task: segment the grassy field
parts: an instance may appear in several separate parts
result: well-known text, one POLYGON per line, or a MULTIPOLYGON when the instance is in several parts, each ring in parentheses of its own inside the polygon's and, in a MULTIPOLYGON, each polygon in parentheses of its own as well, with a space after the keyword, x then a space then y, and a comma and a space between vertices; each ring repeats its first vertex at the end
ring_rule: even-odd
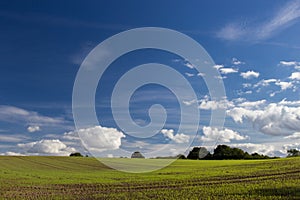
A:
POLYGON ((161 170, 149 173, 136 174, 120 172, 109 168, 101 164, 100 162, 93 158, 57 157, 10 157, 2 156, 0 159, 0 199, 300 199, 300 158, 290 158, 270 160, 241 160, 207 161, 178 160, 171 165, 161 170))

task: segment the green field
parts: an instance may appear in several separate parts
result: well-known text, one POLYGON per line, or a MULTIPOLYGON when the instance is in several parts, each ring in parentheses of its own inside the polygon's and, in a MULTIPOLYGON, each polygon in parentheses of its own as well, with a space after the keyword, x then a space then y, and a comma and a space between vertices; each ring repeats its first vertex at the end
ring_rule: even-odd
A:
MULTIPOLYGON (((269 160, 239 160, 209 161, 178 160, 171 165, 161 170, 149 173, 139 173, 135 174, 120 172, 104 166, 97 160, 93 158, 59 157, 14 157, 2 156, 0 159, 0 199, 300 199, 300 158, 289 158, 269 160)), ((130 159, 127 159, 130 165, 130 159)))

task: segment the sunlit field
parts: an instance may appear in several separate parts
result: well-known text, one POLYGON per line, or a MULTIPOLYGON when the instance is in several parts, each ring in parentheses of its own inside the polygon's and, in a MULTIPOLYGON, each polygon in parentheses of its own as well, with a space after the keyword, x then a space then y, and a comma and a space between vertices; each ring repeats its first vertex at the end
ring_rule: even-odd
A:
MULTIPOLYGON (((127 173, 114 170, 107 167, 94 158, 76 157, 12 157, 4 156, 0 158, 0 195, 2 199, 121 199, 300 199, 300 158, 287 158, 268 160, 212 160, 208 161, 202 160, 177 160, 171 165, 161 170, 149 173, 127 173)), ((124 159, 130 164, 133 159, 124 159)), ((142 158, 139 162, 143 162, 142 158)))

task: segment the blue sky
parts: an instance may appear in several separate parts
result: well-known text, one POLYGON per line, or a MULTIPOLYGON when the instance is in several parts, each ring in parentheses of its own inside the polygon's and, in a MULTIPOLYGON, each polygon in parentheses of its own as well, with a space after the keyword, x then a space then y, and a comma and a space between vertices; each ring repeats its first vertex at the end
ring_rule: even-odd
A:
MULTIPOLYGON (((85 2, 77 1, 71 3, 56 1, 8 1, 0 3, 0 39, 1 43, 0 50, 1 65, 0 82, 0 155, 67 155, 75 150, 88 154, 87 150, 98 152, 100 156, 128 156, 133 151, 138 150, 149 155, 164 145, 169 144, 168 149, 163 151, 165 155, 173 155, 187 151, 187 146, 205 145, 226 144, 239 147, 250 152, 257 152, 271 155, 284 156, 288 148, 300 148, 300 101, 299 97, 300 87, 300 1, 253 1, 249 2, 231 1, 222 2, 216 1, 194 1, 174 3, 173 1, 151 1, 147 2, 133 1, 108 2, 96 1, 85 2), (203 78, 194 67, 177 55, 159 50, 149 49, 131 52, 118 58, 108 69, 100 80, 95 99, 96 108, 99 125, 80 130, 80 134, 87 135, 87 140, 82 143, 75 128, 72 113, 72 92, 76 75, 82 62, 92 49, 106 39, 120 32, 139 27, 159 27, 171 29, 184 33, 202 45, 215 62, 214 68, 221 74, 217 79, 223 81, 226 92, 226 99, 215 101, 211 99, 203 78), (134 93, 130 102, 131 117, 135 123, 144 126, 150 122, 148 111, 152 104, 161 104, 166 110, 167 116, 166 123, 156 135, 146 139, 133 137, 117 125, 111 111, 111 94, 117 81, 129 70, 139 65, 152 62, 162 63, 169 66, 181 73, 191 84, 197 95, 197 99, 191 98, 179 103, 175 95, 167 88, 153 84, 143 86, 134 93), (186 106, 194 106, 200 111, 200 121, 198 131, 194 132, 187 122, 184 132, 177 133, 181 115, 179 107, 180 103, 186 106), (224 127, 210 127, 209 122, 212 110, 225 109, 226 115, 224 127), (118 150, 125 149, 127 154, 118 150)), ((161 113, 153 109, 153 115, 159 118, 161 113)), ((188 116, 192 122, 194 117, 188 116)))

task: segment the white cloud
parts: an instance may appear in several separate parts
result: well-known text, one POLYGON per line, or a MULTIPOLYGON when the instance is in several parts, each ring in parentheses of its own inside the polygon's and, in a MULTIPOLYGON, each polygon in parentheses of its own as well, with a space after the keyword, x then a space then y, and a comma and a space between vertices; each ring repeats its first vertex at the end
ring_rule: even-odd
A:
POLYGON ((284 137, 287 139, 300 140, 300 132, 296 132, 291 135, 284 137))
POLYGON ((219 69, 222 74, 236 73, 238 72, 238 70, 231 68, 221 68, 219 69))
POLYGON ((27 129, 28 132, 36 132, 41 130, 39 126, 35 125, 30 125, 32 126, 28 126, 27 129))
POLYGON ((200 72, 196 75, 199 76, 204 77, 205 75, 205 73, 200 72))
POLYGON ((192 69, 196 68, 190 63, 188 62, 187 61, 184 65, 189 68, 192 69))
POLYGON ((260 106, 266 103, 266 100, 257 100, 259 101, 254 101, 250 102, 250 101, 243 102, 237 105, 240 107, 251 108, 255 108, 260 106))
POLYGON ((245 64, 245 63, 241 61, 236 58, 232 58, 232 64, 234 65, 238 65, 245 64))
POLYGON ((295 80, 300 80, 300 72, 293 72, 289 78, 295 80))
POLYGON ((231 23, 226 25, 217 33, 217 37, 228 40, 244 40, 247 38, 246 40, 259 40, 266 39, 272 36, 279 31, 284 29, 290 26, 294 21, 300 17, 300 1, 289 1, 284 5, 270 18, 261 23, 262 20, 259 20, 259 22, 250 23, 231 23))
POLYGON ((61 125, 66 123, 66 121, 65 120, 61 118, 57 118, 49 117, 41 115, 36 112, 32 111, 28 111, 24 109, 12 106, 2 105, 0 105, 0 120, 13 123, 19 122, 20 123, 36 124, 43 125, 61 125))
POLYGON ((224 67, 224 65, 216 65, 212 67, 216 68, 215 69, 219 70, 219 69, 224 67))
POLYGON ((69 132, 65 132, 63 136, 63 139, 70 140, 80 140, 80 138, 77 132, 75 131, 71 131, 69 132))
POLYGON ((292 87, 293 85, 293 83, 291 82, 277 81, 279 82, 275 82, 275 85, 280 86, 282 91, 286 90, 287 89, 292 87))
POLYGON ((243 72, 240 74, 244 79, 258 78, 260 74, 259 72, 256 72, 252 70, 251 71, 243 72))
POLYGON ((25 156, 25 155, 20 153, 8 151, 9 152, 3 153, 0 154, 0 155, 13 156, 25 156))
POLYGON ((233 102, 227 100, 213 101, 215 100, 202 99, 204 100, 200 100, 200 103, 199 108, 205 110, 212 110, 221 109, 225 109, 229 108, 234 107, 234 106, 233 102))
POLYGON ((172 129, 162 129, 161 132, 164 136, 170 139, 176 143, 185 143, 189 142, 189 136, 183 133, 176 133, 178 134, 174 135, 174 130, 172 129))
POLYGON ((248 83, 244 83, 242 84, 243 88, 248 88, 252 86, 252 84, 248 83))
POLYGON ((58 139, 54 139, 56 140, 42 140, 34 142, 19 144, 17 146, 23 149, 27 153, 37 155, 48 155, 65 156, 69 155, 71 153, 76 151, 76 149, 69 147, 58 139))
POLYGON ((254 88, 261 87, 259 86, 265 87, 270 85, 270 83, 274 83, 278 81, 277 79, 268 79, 264 80, 264 79, 253 85, 254 88))
POLYGON ((243 144, 232 144, 229 146, 240 148, 245 151, 251 154, 254 153, 262 154, 265 155, 269 155, 273 156, 274 155, 275 147, 273 145, 263 144, 245 143, 241 143, 243 144))
POLYGON ((300 150, 300 143, 294 143, 292 144, 286 144, 282 146, 283 149, 283 153, 286 153, 288 151, 286 150, 293 149, 300 150))
POLYGON ((188 100, 184 101, 184 99, 182 103, 185 105, 189 106, 195 103, 197 103, 197 101, 198 100, 194 99, 189 101, 188 100))
POLYGON ((291 1, 287 3, 275 14, 275 15, 272 19, 265 23, 261 28, 257 28, 258 32, 258 37, 262 38, 266 38, 272 35, 274 32, 287 27, 296 19, 300 17, 300 2, 298 1, 291 1))
POLYGON ((286 101, 286 99, 284 99, 278 103, 279 105, 294 106, 300 106, 300 100, 296 101, 286 101))
POLYGON ((13 134, 9 135, 5 134, 1 134, 0 137, 0 142, 20 142, 25 140, 28 139, 26 136, 18 134, 13 134))
MULTIPOLYGON (((86 148, 92 151, 99 152, 105 151, 108 150, 114 150, 118 149, 121 145, 121 138, 125 138, 125 135, 121 132, 114 128, 110 128, 99 126, 94 126, 94 127, 83 129, 79 129, 77 132, 80 137, 82 140, 82 142, 86 148)), ((75 135, 76 137, 76 133, 72 132, 70 132, 65 134, 65 136, 75 135)))
POLYGON ((247 136, 243 136, 239 134, 239 133, 227 128, 221 129, 209 127, 204 126, 203 128, 203 132, 204 136, 201 136, 201 140, 204 141, 214 141, 225 142, 229 142, 232 140, 244 140, 248 138, 247 136))
POLYGON ((238 97, 240 98, 233 99, 233 102, 238 103, 240 103, 246 101, 246 99, 244 98, 238 97))
POLYGON ((298 62, 294 61, 280 61, 280 65, 285 66, 290 66, 295 67, 293 66, 298 65, 298 62))
POLYGON ((239 39, 247 33, 247 32, 243 26, 239 24, 233 23, 229 23, 231 24, 228 24, 219 31, 217 32, 216 36, 219 38, 229 40, 235 40, 239 39))
POLYGON ((191 77, 195 76, 195 74, 189 73, 186 72, 186 74, 185 72, 186 76, 191 77))
POLYGON ((295 132, 300 132, 300 107, 289 107, 274 103, 271 103, 263 109, 249 109, 238 107, 232 109, 227 111, 227 115, 231 117, 236 122, 243 123, 243 119, 244 120, 251 122, 255 128, 257 128, 260 132, 271 135, 287 135, 291 134, 295 132))

